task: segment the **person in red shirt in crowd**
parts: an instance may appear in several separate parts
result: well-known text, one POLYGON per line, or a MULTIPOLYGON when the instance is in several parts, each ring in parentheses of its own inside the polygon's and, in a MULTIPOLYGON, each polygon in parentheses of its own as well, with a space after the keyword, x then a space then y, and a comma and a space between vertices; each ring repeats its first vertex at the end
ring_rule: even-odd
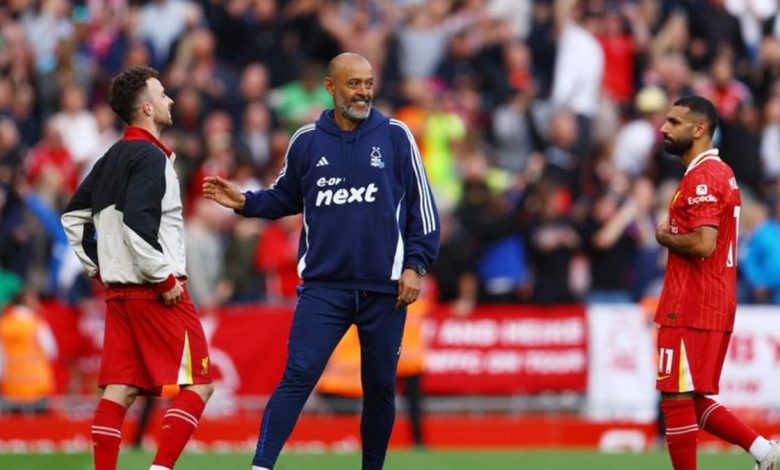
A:
POLYGON ((264 273, 266 281, 266 296, 271 300, 282 302, 294 302, 297 296, 296 289, 300 282, 297 271, 298 259, 298 243, 302 226, 302 219, 298 216, 291 216, 282 218, 269 224, 258 239, 255 261, 255 265, 259 271, 264 273))
POLYGON ((75 191, 78 181, 78 167, 65 145, 60 132, 50 119, 45 125, 41 141, 32 149, 28 160, 27 175, 30 184, 35 185, 42 173, 51 172, 59 174, 62 181, 65 192, 69 195, 75 191))
POLYGON ((737 246, 740 206, 740 192, 731 168, 718 157, 718 149, 713 148, 712 137, 719 121, 716 109, 710 101, 700 96, 688 96, 675 101, 661 129, 666 151, 680 157, 686 171, 671 202, 668 218, 660 223, 656 232, 658 242, 669 249, 666 277, 655 315, 659 356, 656 388, 662 393, 662 413, 666 423, 666 440, 674 470, 696 470, 697 432, 702 429, 749 452, 757 462, 756 470, 775 470, 780 464, 780 445, 765 439, 720 404, 707 396, 718 394, 720 377, 735 319, 737 246))
POLYGON ((737 119, 739 108, 745 104, 752 103, 753 98, 749 88, 735 77, 734 59, 730 53, 726 52, 716 56, 710 68, 710 78, 702 83, 697 89, 697 93, 711 100, 716 108, 721 119, 725 122, 731 122, 737 119))

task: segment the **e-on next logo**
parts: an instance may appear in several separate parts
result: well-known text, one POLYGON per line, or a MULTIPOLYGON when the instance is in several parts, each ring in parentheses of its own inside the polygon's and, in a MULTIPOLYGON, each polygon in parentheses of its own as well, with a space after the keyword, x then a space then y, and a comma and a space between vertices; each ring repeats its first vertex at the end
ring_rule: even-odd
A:
MULTIPOLYGON (((378 191, 378 187, 373 183, 368 184, 370 185, 358 187, 340 188, 335 190, 331 189, 322 189, 318 191, 316 199, 315 206, 328 206, 332 204, 340 205, 354 203, 360 203, 364 202, 371 203, 377 199, 375 195, 378 191)), ((343 178, 321 178, 317 180, 317 186, 323 188, 329 186, 335 186, 340 184, 344 181, 343 178)))

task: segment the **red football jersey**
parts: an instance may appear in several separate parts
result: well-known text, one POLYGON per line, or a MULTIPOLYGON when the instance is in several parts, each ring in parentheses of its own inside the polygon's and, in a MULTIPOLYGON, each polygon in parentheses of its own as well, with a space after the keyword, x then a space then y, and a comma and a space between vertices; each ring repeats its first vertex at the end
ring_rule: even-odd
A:
POLYGON ((672 233, 686 234, 703 225, 716 227, 718 231, 715 251, 709 257, 703 258, 682 255, 669 251, 666 275, 654 322, 660 325, 690 327, 711 330, 732 331, 736 308, 737 246, 740 209, 740 193, 733 173, 730 167, 719 159, 717 149, 712 149, 699 155, 692 161, 679 185, 669 208, 669 221, 672 233))

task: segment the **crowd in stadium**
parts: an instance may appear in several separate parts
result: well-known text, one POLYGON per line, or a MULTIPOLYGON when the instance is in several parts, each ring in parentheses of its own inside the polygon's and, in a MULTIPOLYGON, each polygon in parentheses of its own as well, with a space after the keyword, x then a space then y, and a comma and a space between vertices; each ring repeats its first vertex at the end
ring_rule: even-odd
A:
POLYGON ((300 217, 270 222, 240 218, 201 196, 201 180, 209 174, 229 178, 245 190, 267 187, 279 173, 291 134, 332 104, 322 82, 328 61, 341 51, 357 51, 372 62, 377 81, 374 106, 408 123, 420 147, 442 220, 442 250, 429 278, 438 299, 466 315, 476 303, 636 302, 659 294, 666 256, 654 236, 684 169, 678 158, 664 153, 659 129, 672 102, 683 95, 700 94, 715 102, 721 121, 715 140, 722 158, 733 167, 742 191, 739 302, 780 302, 780 191, 780 8, 775 0, 147 0, 13 0, 0 5, 0 304, 19 292, 73 302, 99 295, 100 287, 87 279, 68 246, 58 217, 78 183, 121 133, 120 123, 106 103, 108 81, 124 67, 147 63, 161 71, 161 79, 174 101, 174 126, 163 134, 164 143, 174 150, 185 207, 190 295, 203 308, 241 302, 288 301, 294 298, 300 217))

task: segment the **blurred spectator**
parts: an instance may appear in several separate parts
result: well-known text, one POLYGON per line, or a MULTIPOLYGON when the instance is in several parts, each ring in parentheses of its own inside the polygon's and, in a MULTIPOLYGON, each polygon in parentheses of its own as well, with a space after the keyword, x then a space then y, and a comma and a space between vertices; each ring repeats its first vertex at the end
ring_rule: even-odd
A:
POLYGON ((772 0, 725 0, 725 7, 729 14, 735 17, 739 20, 740 30, 750 59, 755 60, 762 37, 763 23, 773 16, 778 10, 777 2, 772 0))
POLYGON ((515 90, 507 102, 501 105, 493 112, 492 121, 492 131, 496 146, 494 154, 495 158, 494 164, 499 168, 512 172, 520 172, 525 169, 532 152, 537 144, 537 136, 530 108, 532 104, 532 98, 525 90, 515 90))
POLYGON ((226 303, 238 303, 255 302, 264 298, 265 294, 261 275, 255 267, 256 248, 258 244, 257 240, 260 233, 262 222, 255 219, 242 219, 237 221, 226 246, 221 269, 222 274, 216 286, 214 296, 214 305, 220 305, 226 303))
POLYGON ((737 112, 740 106, 752 103, 753 99, 748 87, 734 76, 733 54, 726 52, 716 55, 710 68, 710 78, 706 80, 700 85, 696 87, 696 92, 712 101, 716 108, 721 121, 728 122, 735 120, 737 112))
POLYGON ((73 25, 69 19, 70 5, 68 0, 44 0, 32 8, 26 9, 21 18, 21 23, 24 27, 26 36, 34 51, 37 69, 40 74, 45 74, 54 70, 57 65, 55 54, 56 48, 60 41, 69 37, 73 32, 73 25))
MULTIPOLYGON (((673 9, 668 15, 663 22, 660 23, 658 29, 650 40, 648 47, 649 61, 654 62, 659 61, 666 57, 685 54, 689 39, 688 17, 684 9, 678 7, 673 9)), ((661 19, 660 12, 653 14, 654 19, 661 19)), ((643 3, 658 3, 651 0, 643 3)))
MULTIPOLYGON (((8 110, 7 114, 17 125, 19 131, 22 144, 28 147, 33 147, 40 137, 41 129, 40 118, 38 114, 37 105, 38 105, 34 87, 28 83, 19 83, 12 92, 10 86, 0 93, 8 92, 13 94, 8 110)), ((0 87, 2 87, 10 82, 5 81, 0 83, 0 87)))
POLYGON ((661 139, 660 127, 665 118, 668 100, 664 91, 658 87, 652 86, 643 88, 635 97, 634 106, 638 114, 637 118, 622 126, 615 137, 611 160, 616 170, 621 172, 632 178, 639 176, 646 171, 655 153, 660 150, 661 139))
POLYGON ((193 211, 185 225, 185 239, 186 255, 188 260, 187 273, 187 288, 194 304, 202 308, 215 306, 214 287, 221 275, 223 255, 219 231, 221 213, 215 206, 205 199, 201 198, 195 201, 193 211))
POLYGON ((34 293, 26 291, 14 302, 5 308, 0 319, 0 372, 0 410, 7 412, 43 412, 49 409, 48 401, 54 390, 54 380, 52 363, 57 356, 57 343, 47 323, 38 313, 40 306, 34 293))
MULTIPOLYGON (((59 208, 57 204, 56 194, 47 194, 48 190, 33 191, 27 184, 22 182, 17 185, 17 193, 22 197, 26 209, 35 219, 42 229, 40 236, 45 241, 42 256, 43 260, 41 264, 46 277, 45 286, 45 293, 54 296, 64 295, 72 288, 61 276, 61 270, 69 251, 67 237, 59 219, 59 208)), ((56 190, 58 183, 50 183, 57 178, 57 172, 50 171, 45 175, 52 178, 42 178, 41 185, 49 181, 48 188, 56 190)))
POLYGON ((575 197, 579 195, 582 163, 584 159, 582 149, 578 145, 579 124, 576 115, 568 109, 562 108, 554 113, 550 118, 547 131, 547 144, 541 155, 536 155, 531 158, 541 158, 544 163, 544 177, 569 189, 575 197))
POLYGON ((530 32, 531 24, 532 10, 534 2, 530 0, 488 0, 486 3, 486 11, 494 18, 498 18, 506 20, 511 29, 512 36, 521 40, 525 40, 530 32))
MULTIPOLYGON (((473 263, 479 286, 479 300, 484 302, 507 303, 517 302, 527 297, 526 289, 530 280, 526 266, 526 249, 520 234, 520 229, 512 202, 502 191, 495 195, 491 190, 482 160, 468 163, 468 170, 464 184, 463 197, 456 213, 466 227, 470 227, 475 250, 473 263)), ((458 286, 464 290, 459 292, 463 302, 468 300, 470 285, 458 286)), ((469 282, 467 277, 458 282, 469 282)), ((458 305, 459 309, 467 305, 458 305)))
POLYGON ((177 44, 176 51, 169 69, 168 77, 169 85, 174 91, 186 86, 193 86, 197 91, 204 108, 209 111, 223 107, 233 101, 238 87, 237 79, 233 71, 223 63, 215 53, 215 37, 212 31, 204 27, 200 27, 187 32, 177 44))
POLYGON ((257 239, 258 243, 254 260, 257 270, 263 274, 265 281, 265 289, 267 301, 293 303, 297 296, 296 288, 300 283, 298 275, 298 249, 302 227, 302 216, 288 216, 268 224, 257 239))
POLYGON ((96 120, 92 113, 87 109, 86 95, 84 89, 76 85, 67 85, 62 92, 61 110, 52 117, 52 124, 58 132, 73 160, 80 167, 85 166, 94 156, 98 149, 100 134, 96 120))
POLYGON ((763 178, 763 173, 761 157, 762 132, 760 118, 760 111, 753 103, 747 102, 738 107, 732 121, 721 121, 720 126, 721 131, 720 154, 721 159, 731 167, 738 182, 743 190, 747 189, 755 193, 760 192, 763 178))
POLYGON ((87 175, 99 158, 121 137, 117 129, 116 115, 105 102, 95 106, 92 111, 97 125, 98 133, 97 141, 93 155, 81 164, 79 181, 83 180, 87 175))
POLYGON ((634 276, 639 274, 639 246, 651 246, 650 238, 654 238, 654 221, 651 214, 654 204, 654 197, 651 181, 644 179, 637 180, 630 191, 627 178, 621 174, 614 176, 610 187, 596 199, 585 223, 583 238, 588 251, 590 264, 590 289, 588 300, 595 303, 606 303, 629 302, 633 301, 632 290, 636 286, 634 276))
POLYGON ((634 58, 637 47, 636 42, 617 5, 609 4, 604 12, 596 31, 596 37, 603 51, 604 57, 604 70, 609 72, 604 74, 603 83, 603 89, 606 97, 624 106, 630 105, 633 94, 634 70, 634 58))
POLYGON ((552 82, 551 102, 555 108, 565 107, 572 110, 581 121, 579 131, 581 140, 587 144, 591 117, 596 114, 600 97, 604 72, 604 53, 592 30, 598 18, 590 12, 581 12, 575 0, 554 0, 554 18, 558 36, 554 75, 552 82))
POLYGON ((771 208, 771 215, 758 225, 750 236, 745 246, 743 257, 740 261, 740 269, 748 283, 752 300, 759 302, 769 302, 780 305, 780 203, 775 202, 771 208))
POLYGON ((660 56, 654 59, 647 71, 645 75, 645 81, 651 85, 657 85, 664 89, 670 102, 674 102, 681 97, 689 95, 693 93, 690 67, 686 58, 682 53, 671 53, 660 56))
POLYGON ((298 79, 273 90, 269 98, 269 103, 277 114, 281 122, 291 133, 305 123, 313 122, 321 112, 331 104, 332 99, 319 79, 323 76, 320 65, 314 62, 307 62, 302 68, 298 79))
POLYGON ((747 51, 738 19, 725 8, 726 0, 704 0, 704 1, 686 3, 691 35, 688 51, 692 66, 697 70, 705 70, 712 62, 715 56, 722 52, 727 51, 738 61, 738 69, 746 64, 740 61, 747 60, 747 51))
POLYGON ((410 123, 410 128, 418 142, 430 183, 436 197, 438 207, 442 210, 452 209, 460 198, 461 188, 460 173, 456 153, 456 149, 466 136, 466 124, 461 117, 444 106, 444 92, 433 80, 411 79, 404 82, 403 91, 409 104, 399 109, 396 114, 399 119, 410 123))
POLYGON ((526 201, 526 207, 531 214, 531 221, 528 227, 528 235, 529 263, 533 278, 533 290, 530 300, 535 303, 548 304, 573 302, 575 297, 569 278, 569 269, 575 253, 582 243, 575 226, 570 218, 571 202, 571 194, 560 184, 542 181, 533 191, 526 201))
POLYGON ((56 123, 51 119, 45 123, 41 140, 30 152, 27 158, 27 179, 32 184, 36 184, 43 173, 54 172, 63 180, 67 193, 72 194, 79 180, 79 172, 78 167, 71 154, 64 144, 64 140, 56 123))
MULTIPOLYGON (((383 70, 388 49, 389 38, 398 21, 399 13, 393 2, 382 2, 378 5, 381 10, 378 15, 378 21, 372 21, 369 2, 356 2, 356 8, 352 8, 346 15, 344 10, 348 10, 348 3, 333 1, 325 1, 320 9, 319 20, 324 30, 334 38, 343 52, 353 52, 362 55, 373 65, 376 70, 383 70)), ((381 84, 378 80, 375 84, 378 90, 381 84)))
POLYGON ((139 32, 142 38, 149 41, 153 47, 153 53, 154 63, 149 65, 159 67, 166 63, 171 47, 174 42, 184 30, 189 8, 195 7, 187 0, 154 0, 149 2, 145 2, 141 8, 138 23, 140 27, 139 32))
MULTIPOLYGON (((276 87, 295 79, 294 60, 297 54, 292 36, 288 30, 287 19, 280 13, 276 0, 257 0, 251 9, 249 22, 241 21, 242 25, 232 32, 228 32, 228 37, 234 36, 236 31, 242 32, 243 41, 238 50, 242 52, 241 59, 245 65, 252 62, 265 64, 268 69, 270 78, 269 83, 271 87, 276 87)), ((228 9, 236 10, 242 1, 231 1, 228 9)), ((225 35, 219 34, 220 42, 224 39, 225 35)))
POLYGON ((447 0, 431 0, 424 2, 420 2, 412 6, 407 13, 405 20, 399 27, 397 31, 399 46, 399 67, 402 78, 427 78, 431 77, 444 56, 450 38, 476 20, 477 12, 465 9, 450 15, 451 2, 447 0))
POLYGON ((13 174, 11 166, 0 165, 0 267, 11 272, 20 278, 26 280, 30 263, 30 244, 31 232, 24 219, 24 202, 13 186, 13 174))
POLYGON ((177 91, 176 100, 176 104, 173 109, 174 119, 174 123, 173 128, 184 132, 193 133, 197 133, 203 124, 203 116, 205 112, 203 101, 199 92, 194 86, 187 85, 177 91))
POLYGON ((764 109, 764 118, 765 126, 762 132, 760 153, 761 155, 762 166, 765 178, 774 180, 780 178, 780 152, 777 150, 780 149, 780 95, 775 95, 766 102, 764 109))
POLYGON ((431 268, 431 274, 436 284, 437 300, 442 305, 449 305, 452 315, 463 316, 469 315, 477 304, 478 296, 478 281, 475 272, 476 263, 473 244, 468 237, 467 231, 451 214, 440 214, 441 232, 441 243, 437 261, 431 268))
MULTIPOLYGON (((233 133, 233 123, 229 114, 223 111, 215 111, 206 115, 202 128, 203 148, 205 152, 205 158, 191 175, 184 199, 185 211, 191 210, 195 201, 202 195, 201 184, 205 176, 217 175, 228 179, 236 169, 236 151, 233 133)), ((197 164, 198 162, 191 162, 197 164)))
POLYGON ((531 27, 527 42, 532 54, 532 71, 534 82, 538 84, 538 95, 542 98, 548 98, 551 91, 556 57, 556 36, 552 5, 552 1, 539 1, 533 3, 531 27))
POLYGON ((253 165, 261 173, 268 168, 271 163, 271 138, 272 122, 270 112, 263 102, 256 101, 249 103, 246 107, 242 118, 239 136, 240 141, 247 149, 253 165))
POLYGON ((240 99, 243 104, 260 101, 264 102, 268 99, 268 94, 271 88, 271 84, 269 76, 270 72, 268 67, 264 63, 258 62, 253 62, 248 64, 244 67, 240 76, 239 89, 239 93, 240 99))

